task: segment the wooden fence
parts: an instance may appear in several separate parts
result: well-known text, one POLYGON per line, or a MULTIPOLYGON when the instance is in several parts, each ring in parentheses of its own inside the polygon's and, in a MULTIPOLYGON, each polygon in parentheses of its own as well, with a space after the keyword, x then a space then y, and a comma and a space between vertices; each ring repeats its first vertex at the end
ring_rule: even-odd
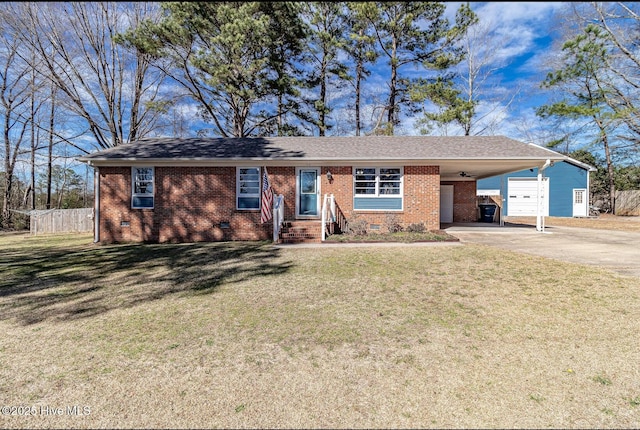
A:
POLYGON ((30 231, 31 235, 50 233, 81 232, 91 232, 93 229, 93 208, 81 208, 79 209, 59 209, 36 211, 31 211, 30 222, 30 231))
POLYGON ((640 216, 640 190, 631 190, 627 191, 616 191, 615 212, 616 215, 627 216, 640 216))

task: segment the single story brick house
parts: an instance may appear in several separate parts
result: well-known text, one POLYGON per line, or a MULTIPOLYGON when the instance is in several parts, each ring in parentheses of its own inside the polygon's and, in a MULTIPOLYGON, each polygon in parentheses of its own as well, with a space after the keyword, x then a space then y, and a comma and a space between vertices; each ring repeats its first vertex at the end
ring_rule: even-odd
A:
POLYGON ((372 230, 383 228, 390 216, 402 226, 421 223, 430 231, 440 230, 441 223, 478 221, 476 180, 484 178, 541 166, 567 159, 563 154, 501 136, 467 136, 445 137, 417 136, 364 136, 359 137, 169 138, 149 138, 93 153, 78 159, 95 168, 95 241, 103 243, 124 242, 179 242, 282 239, 274 236, 274 221, 261 222, 261 193, 266 171, 269 184, 275 195, 281 222, 304 224, 316 239, 321 235, 326 196, 331 196, 333 204, 348 222, 356 218, 365 222, 372 230))

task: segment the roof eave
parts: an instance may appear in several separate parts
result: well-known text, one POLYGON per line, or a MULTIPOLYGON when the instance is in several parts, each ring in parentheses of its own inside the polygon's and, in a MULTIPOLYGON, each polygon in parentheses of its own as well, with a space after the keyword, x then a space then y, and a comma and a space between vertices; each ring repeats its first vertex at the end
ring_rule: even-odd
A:
POLYGON ((594 172, 598 169, 588 164, 574 159, 570 157, 568 157, 563 161, 565 161, 578 167, 580 167, 590 172, 594 172))
POLYGON ((284 158, 238 157, 221 159, 205 158, 113 158, 79 157, 78 161, 86 163, 91 166, 122 166, 143 165, 166 166, 233 166, 251 164, 257 164, 270 166, 315 165, 322 165, 335 166, 368 163, 388 163, 410 165, 437 165, 443 162, 474 162, 493 161, 498 162, 507 161, 529 161, 533 163, 538 162, 544 163, 548 159, 555 161, 568 161, 566 156, 550 156, 534 156, 506 157, 453 157, 431 158, 382 157, 378 158, 367 157, 357 158, 322 158, 316 157, 294 158, 284 158))

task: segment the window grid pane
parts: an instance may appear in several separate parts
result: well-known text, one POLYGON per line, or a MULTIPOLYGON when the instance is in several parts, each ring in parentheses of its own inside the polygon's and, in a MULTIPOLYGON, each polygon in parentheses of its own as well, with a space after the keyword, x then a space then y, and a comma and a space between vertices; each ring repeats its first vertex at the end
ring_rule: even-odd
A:
POLYGON ((153 194, 153 168, 135 168, 135 194, 153 194))
POLYGON ((254 167, 250 168, 238 168, 237 173, 237 209, 259 209, 260 183, 260 168, 254 167))
POLYGON ((402 172, 400 168, 355 168, 354 177, 354 191, 355 195, 374 197, 393 195, 397 196, 401 195, 401 190, 402 172))
POLYGON ((380 195, 400 195, 400 186, 401 176, 399 168, 380 168, 380 195))
POLYGON ((367 195, 376 196, 376 168, 357 168, 355 178, 355 194, 360 195, 367 195))
POLYGON ((154 167, 132 167, 132 179, 133 185, 131 206, 136 209, 152 209, 154 205, 153 187, 154 187, 154 167))

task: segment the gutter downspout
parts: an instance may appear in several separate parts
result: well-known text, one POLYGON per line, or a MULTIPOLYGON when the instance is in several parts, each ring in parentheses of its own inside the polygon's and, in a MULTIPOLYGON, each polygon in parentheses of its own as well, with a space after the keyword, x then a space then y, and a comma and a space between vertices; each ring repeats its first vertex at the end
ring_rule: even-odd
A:
POLYGON ((98 243, 100 240, 100 233, 99 229, 100 225, 100 181, 99 168, 96 166, 91 166, 94 167, 94 243, 98 243))
POLYGON ((590 190, 590 170, 587 170, 586 175, 587 197, 586 195, 587 203, 586 214, 588 218, 589 217, 591 212, 590 213, 591 209, 590 190))
POLYGON ((539 231, 544 232, 544 224, 543 207, 544 201, 542 193, 543 189, 542 180, 544 170, 551 165, 551 160, 547 159, 543 166, 538 169, 537 182, 537 201, 536 230, 539 231))

